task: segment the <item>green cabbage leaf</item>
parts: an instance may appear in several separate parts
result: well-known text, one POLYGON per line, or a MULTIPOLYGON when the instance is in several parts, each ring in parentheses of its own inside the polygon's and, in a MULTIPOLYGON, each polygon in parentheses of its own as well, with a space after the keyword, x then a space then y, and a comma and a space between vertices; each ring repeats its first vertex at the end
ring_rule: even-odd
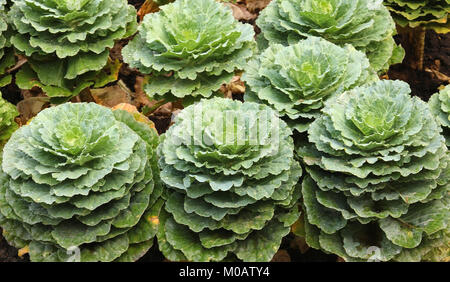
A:
POLYGON ((15 59, 13 50, 11 47, 9 36, 10 38, 10 30, 8 26, 8 19, 6 11, 6 0, 0 0, 0 87, 4 86, 10 83, 12 78, 10 74, 6 74, 6 71, 15 64, 15 59))
POLYGON ((450 199, 449 194, 450 177, 449 154, 439 125, 432 115, 427 104, 416 97, 410 97, 410 87, 405 82, 385 80, 353 89, 327 101, 323 116, 314 122, 308 130, 310 145, 297 147, 297 152, 306 166, 307 175, 302 184, 303 203, 306 215, 304 219, 306 240, 312 247, 336 254, 348 261, 401 261, 442 260, 449 256, 450 199))
POLYGON ((11 19, 14 31, 11 42, 18 51, 27 57, 28 63, 17 75, 17 85, 24 89, 29 89, 35 86, 42 88, 45 93, 56 101, 65 101, 78 94, 87 87, 93 86, 102 87, 97 78, 108 72, 109 49, 113 47, 116 40, 131 36, 137 29, 136 10, 125 0, 19 0, 14 2, 7 16, 11 19))
POLYGON ((159 180, 159 172, 157 168, 156 149, 158 138, 156 131, 145 123, 137 121, 134 116, 123 110, 114 111, 93 103, 65 104, 43 110, 27 125, 23 126, 14 133, 4 148, 2 168, 0 175, 0 225, 5 239, 13 246, 20 248, 28 247, 31 261, 135 261, 146 253, 152 245, 158 228, 158 216, 163 203, 161 199, 162 189, 159 180))
POLYGON ((290 227, 299 216, 297 202, 300 196, 300 187, 297 183, 302 173, 301 167, 294 158, 294 145, 291 136, 291 131, 285 123, 277 117, 276 112, 267 106, 249 102, 244 103, 222 98, 212 98, 187 107, 177 115, 175 123, 163 136, 163 140, 158 148, 161 177, 167 188, 167 197, 157 237, 159 246, 166 258, 172 261, 209 261, 238 260, 255 262, 262 261, 270 261, 279 248, 283 237, 290 233, 290 227))
POLYGON ((18 129, 18 125, 15 121, 15 119, 19 114, 16 107, 2 98, 0 92, 0 148, 2 148, 8 140, 14 131, 18 129))
POLYGON ((450 30, 450 22, 449 18, 450 8, 450 0, 384 0, 384 4, 391 12, 394 19, 399 25, 404 27, 407 26, 414 28, 420 26, 434 30, 439 33, 448 33, 450 30))
POLYGON ((404 56, 404 50, 395 44, 393 36, 396 32, 394 22, 386 7, 372 0, 273 0, 261 13, 256 22, 262 31, 262 37, 258 40, 262 45, 276 43, 287 45, 294 43, 308 36, 317 36, 339 45, 350 44, 367 55, 374 70, 381 72, 387 70, 391 64, 400 63, 404 56))
POLYGON ((180 0, 163 6, 159 12, 146 15, 135 38, 122 50, 124 61, 144 74, 149 74, 148 80, 143 89, 152 99, 171 101, 183 98, 193 100, 211 96, 217 93, 221 85, 230 82, 236 70, 243 69, 251 56, 255 47, 253 26, 246 24, 242 24, 233 17, 231 9, 213 0, 180 0))
POLYGON ((430 98, 429 103, 430 108, 433 114, 436 118, 438 122, 441 126, 443 130, 443 134, 446 139, 447 147, 450 147, 450 85, 445 86, 440 92, 435 94, 430 98))
POLYGON ((247 84, 247 92, 244 97, 245 100, 267 104, 276 110, 288 125, 300 132, 306 131, 311 123, 321 115, 320 111, 323 107, 326 100, 347 90, 378 79, 375 72, 370 68, 369 62, 364 53, 358 51, 350 44, 340 47, 319 37, 310 37, 290 46, 285 46, 278 44, 273 44, 250 62, 242 78, 247 84))

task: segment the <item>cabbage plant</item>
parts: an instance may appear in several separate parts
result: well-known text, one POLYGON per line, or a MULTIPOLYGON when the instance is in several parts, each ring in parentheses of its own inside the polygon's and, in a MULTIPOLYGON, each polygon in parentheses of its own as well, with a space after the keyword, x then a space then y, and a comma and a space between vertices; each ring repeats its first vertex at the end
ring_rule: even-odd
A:
POLYGON ((307 40, 302 40, 295 44, 287 46, 273 44, 250 62, 242 78, 248 84, 247 92, 243 98, 247 101, 252 101, 267 104, 276 110, 290 126, 300 132, 306 131, 312 121, 319 117, 325 101, 331 97, 344 91, 377 79, 376 73, 370 68, 370 64, 364 53, 356 50, 353 46, 346 44, 342 48, 321 38, 309 36, 307 40))
POLYGON ((446 33, 450 31, 450 23, 449 19, 450 7, 450 1, 446 0, 384 0, 384 4, 391 12, 395 21, 401 26, 408 26, 414 28, 420 26, 433 29, 437 32, 442 33, 446 33))
POLYGON ((445 86, 440 92, 435 94, 430 98, 429 103, 432 112, 435 116, 438 122, 441 126, 443 130, 443 134, 446 139, 447 146, 450 147, 450 85, 445 86))
POLYGON ((415 261, 426 260, 437 261, 449 256, 450 199, 449 194, 450 170, 447 148, 439 126, 433 117, 426 103, 415 97, 410 97, 409 85, 400 81, 380 81, 373 84, 356 88, 327 101, 322 117, 313 122, 308 132, 310 145, 298 148, 299 155, 305 164, 308 175, 302 183, 302 193, 305 212, 305 234, 307 243, 312 247, 336 254, 347 261, 415 261))
POLYGON ((373 68, 377 71, 387 70, 389 65, 401 62, 404 55, 403 49, 395 44, 393 37, 396 31, 394 22, 388 11, 383 5, 372 0, 273 0, 261 13, 256 22, 262 31, 262 42, 277 43, 286 45, 294 43, 310 35, 324 38, 338 45, 351 44, 357 49, 367 54, 373 68))
POLYGON ((43 110, 27 125, 23 126, 14 133, 4 148, 2 168, 0 175, 0 225, 5 239, 12 245, 29 251, 31 261, 135 261, 151 248, 157 229, 159 211, 163 203, 160 197, 162 193, 156 161, 156 149, 158 138, 156 131, 144 122, 138 122, 132 114, 122 110, 114 111, 93 103, 65 104, 43 110))
POLYGON ((91 86, 100 87, 108 82, 108 71, 109 49, 113 47, 115 41, 129 36, 135 32, 137 27, 136 10, 124 0, 16 0, 13 5, 8 15, 11 20, 14 31, 11 41, 15 48, 28 58, 28 63, 17 76, 17 84, 24 89, 29 89, 35 86, 42 88, 45 93, 56 100, 66 100, 77 95, 83 90, 91 86))
POLYGON ((9 39, 9 31, 7 18, 6 11, 6 0, 0 0, 0 87, 9 84, 11 81, 11 76, 6 74, 7 69, 11 67, 15 64, 14 52, 10 47, 11 45, 9 39))
POLYGON ((244 68, 248 59, 252 56, 255 44, 253 27, 248 24, 243 24, 234 19, 230 8, 213 0, 179 0, 161 7, 159 12, 146 15, 140 27, 137 35, 122 51, 124 61, 144 74, 151 74, 143 90, 152 98, 158 100, 172 101, 184 98, 185 102, 211 96, 217 92, 222 84, 230 82, 236 70, 244 68))
POLYGON ((289 233, 290 227, 299 215, 296 203, 299 197, 300 187, 297 183, 302 173, 301 167, 294 159, 294 148, 291 131, 285 123, 277 117, 276 112, 264 105, 248 102, 244 103, 218 97, 208 100, 204 99, 197 103, 186 108, 177 115, 175 123, 164 135, 158 150, 161 178, 167 187, 167 199, 164 210, 160 217, 160 226, 157 237, 159 246, 166 258, 172 261, 216 261, 229 260, 256 261, 269 261, 279 248, 282 238, 289 233))
POLYGON ((450 23, 449 19, 450 5, 450 0, 385 0, 384 4, 391 12, 397 24, 399 25, 398 30, 401 35, 404 42, 408 42, 406 53, 405 63, 414 69, 423 70, 425 42, 426 36, 426 29, 433 29, 439 33, 446 33, 450 31, 450 23))
POLYGON ((13 132, 18 129, 18 125, 15 121, 15 119, 19 114, 15 106, 8 102, 2 98, 0 92, 0 148, 4 147, 3 146, 10 137, 13 132))

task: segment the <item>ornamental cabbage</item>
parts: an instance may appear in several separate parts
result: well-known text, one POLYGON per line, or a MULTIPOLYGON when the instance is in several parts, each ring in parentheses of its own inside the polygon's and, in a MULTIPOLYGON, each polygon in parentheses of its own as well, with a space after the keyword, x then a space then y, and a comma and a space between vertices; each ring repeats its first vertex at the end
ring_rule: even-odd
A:
MULTIPOLYGON (((8 140, 13 132, 18 129, 18 124, 14 120, 19 114, 15 106, 11 104, 2 98, 1 93, 0 94, 0 150, 3 146, 8 140)), ((0 158, 1 160, 1 155, 0 158)))
POLYGON ((409 26, 413 28, 420 26, 433 29, 439 33, 446 33, 450 31, 450 23, 449 19, 450 7, 450 1, 448 0, 384 0, 385 6, 390 10, 395 21, 402 27, 409 26))
POLYGON ((244 68, 248 60, 252 55, 255 44, 253 27, 248 24, 242 24, 234 19, 231 9, 213 0, 179 0, 163 6, 159 12, 146 15, 140 27, 137 35, 122 51, 124 61, 144 74, 150 74, 149 81, 144 87, 144 91, 153 99, 171 101, 184 98, 185 102, 189 99, 193 100, 211 96, 217 92, 222 84, 230 82, 236 70, 244 68))
POLYGON ((396 31, 394 22, 388 11, 381 3, 377 4, 372 0, 273 0, 261 13, 256 22, 262 31, 262 37, 270 43, 291 44, 310 35, 324 38, 329 41, 339 45, 350 44, 367 55, 373 68, 377 71, 387 70, 390 64, 400 63, 404 55, 403 49, 395 44, 393 37, 396 31))
POLYGON ((429 101, 430 108, 435 117, 436 117, 437 121, 441 126, 443 130, 443 134, 446 140, 447 147, 450 147, 450 85, 448 85, 438 93, 434 94, 429 101))
POLYGON ((9 39, 8 30, 9 32, 5 7, 6 3, 6 0, 0 0, 0 87, 9 84, 11 81, 11 76, 5 74, 7 69, 15 64, 14 52, 13 52, 12 48, 8 48, 11 46, 9 39))
POLYGON ((25 90, 37 85, 50 97, 56 97, 60 100, 67 100, 77 95, 86 88, 92 86, 97 82, 99 87, 110 81, 100 81, 99 77, 106 76, 109 53, 109 48, 112 48, 116 40, 128 37, 136 31, 137 25, 136 12, 133 6, 127 4, 127 0, 16 0, 8 15, 11 19, 15 34, 11 37, 11 42, 17 50, 28 57, 28 64, 17 74, 17 84, 25 90))
POLYGON ((157 217, 163 203, 161 199, 162 187, 159 183, 156 155, 156 149, 158 138, 156 131, 147 124, 137 121, 134 116, 123 110, 114 111, 93 103, 83 103, 77 104, 68 103, 43 110, 27 125, 22 127, 14 133, 4 148, 2 168, 0 175, 0 225, 3 230, 3 235, 10 244, 18 248, 28 248, 31 261, 135 261, 144 254, 152 245, 158 226, 157 217))
POLYGON ((269 261, 279 248, 282 238, 289 233, 290 227, 299 216, 297 202, 300 195, 300 186, 296 185, 302 173, 300 165, 294 160, 293 143, 290 130, 285 123, 276 116, 276 112, 264 105, 249 102, 244 103, 222 98, 213 98, 185 108, 176 118, 175 123, 164 135, 158 150, 161 178, 167 187, 167 201, 160 217, 160 226, 157 237, 160 249, 167 259, 174 261, 218 261, 227 260, 258 261, 269 261))
POLYGON ((450 200, 449 194, 450 168, 447 148, 439 126, 434 119, 426 103, 415 97, 410 97, 409 85, 400 81, 380 81, 373 84, 353 89, 329 100, 323 111, 323 116, 313 122, 308 132, 310 145, 299 147, 298 152, 306 166, 307 175, 302 184, 302 192, 305 215, 304 219, 306 241, 312 247, 336 254, 348 261, 384 261, 395 260, 400 261, 441 260, 450 254, 449 242, 450 200))
POLYGON ((279 44, 273 44, 260 55, 254 59, 250 61, 242 78, 248 84, 247 92, 244 96, 244 100, 267 104, 276 110, 290 126, 300 132, 306 131, 312 121, 320 116, 324 101, 335 95, 352 88, 377 79, 376 73, 370 67, 369 61, 364 54, 347 44, 342 48, 321 38, 309 37, 307 40, 302 40, 297 43, 286 47, 279 44))

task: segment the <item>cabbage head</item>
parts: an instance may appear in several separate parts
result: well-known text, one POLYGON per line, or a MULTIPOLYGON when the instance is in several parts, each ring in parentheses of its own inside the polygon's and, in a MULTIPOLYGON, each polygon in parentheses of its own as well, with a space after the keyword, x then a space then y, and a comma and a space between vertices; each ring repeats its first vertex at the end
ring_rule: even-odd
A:
POLYGON ((0 175, 0 225, 3 230, 3 236, 10 244, 18 248, 28 248, 31 261, 134 261, 144 255, 151 246, 157 230, 159 211, 163 203, 161 199, 162 187, 159 183, 159 177, 156 158, 156 149, 158 138, 156 131, 144 122, 138 122, 132 114, 122 110, 114 111, 93 103, 65 104, 43 110, 27 125, 23 126, 14 133, 4 148, 2 168, 0 175))
POLYGON ((391 12, 394 19, 399 25, 404 27, 407 26, 414 28, 420 26, 432 29, 439 33, 446 33, 450 31, 450 22, 449 18, 450 8, 450 0, 384 0, 384 4, 391 12))
POLYGON ((234 19, 230 8, 213 0, 179 0, 163 6, 159 12, 146 15, 135 38, 122 50, 124 61, 144 74, 149 74, 148 81, 144 87, 144 91, 153 99, 171 101, 183 98, 188 105, 191 100, 198 100, 203 97, 209 97, 217 93, 221 85, 230 82, 236 70, 243 69, 251 56, 255 47, 253 26, 247 24, 243 24, 234 19))
POLYGON ((294 146, 290 130, 284 122, 277 117, 276 112, 267 106, 249 102, 243 103, 229 99, 215 97, 209 100, 204 99, 197 103, 186 108, 177 115, 175 123, 164 135, 158 150, 161 178, 167 188, 167 200, 160 218, 160 226, 157 237, 159 246, 166 258, 172 261, 221 261, 225 260, 260 261, 270 261, 280 246, 282 238, 288 234, 291 226, 299 216, 297 202, 300 195, 300 187, 297 183, 302 173, 301 167, 294 158, 294 146))
POLYGON ((404 56, 404 50, 395 44, 393 37, 396 31, 394 22, 387 9, 382 4, 372 0, 273 0, 261 13, 256 22, 263 32, 261 42, 278 43, 286 45, 294 43, 310 35, 324 38, 329 41, 339 45, 350 44, 367 55, 373 68, 377 71, 383 71, 388 69, 390 64, 400 63, 404 56))
POLYGON ((6 0, 0 0, 0 87, 7 85, 11 82, 11 76, 6 74, 7 69, 13 66, 15 63, 14 53, 10 43, 9 36, 8 20, 6 12, 6 0))
POLYGON ((101 79, 107 77, 108 71, 109 49, 113 47, 116 40, 128 37, 136 31, 137 25, 136 12, 133 6, 129 5, 126 0, 16 0, 13 5, 8 15, 11 20, 14 31, 11 42, 17 50, 28 58, 28 64, 17 74, 17 83, 21 89, 29 89, 35 86, 40 87, 50 97, 63 101, 77 95, 86 88, 92 86, 100 87, 110 81, 101 79))
POLYGON ((247 84, 247 92, 244 96, 244 100, 267 104, 276 110, 289 126, 300 132, 306 131, 312 121, 319 117, 325 101, 331 97, 344 91, 377 79, 376 73, 370 68, 370 64, 364 53, 357 51, 352 45, 346 44, 342 48, 319 37, 309 37, 293 45, 285 46, 278 44, 273 44, 250 62, 242 78, 247 84))
MULTIPOLYGON (((14 131, 18 129, 18 125, 15 121, 15 119, 19 114, 15 106, 8 102, 2 98, 0 92, 0 150, 4 146, 14 131)), ((1 155, 0 158, 1 160, 1 155)))
POLYGON ((450 201, 449 193, 450 175, 448 151, 439 126, 433 117, 426 103, 415 97, 410 97, 410 87, 405 82, 384 80, 372 84, 356 88, 327 101, 322 117, 313 122, 308 132, 311 145, 299 147, 298 152, 306 167, 307 175, 302 184, 302 192, 305 215, 304 220, 306 241, 312 247, 336 254, 348 261, 402 261, 441 260, 450 255, 449 241, 450 201))
POLYGON ((441 126, 443 130, 443 134, 446 139, 447 146, 450 147, 450 85, 448 85, 438 93, 435 94, 430 98, 429 103, 432 112, 435 116, 438 122, 441 126))

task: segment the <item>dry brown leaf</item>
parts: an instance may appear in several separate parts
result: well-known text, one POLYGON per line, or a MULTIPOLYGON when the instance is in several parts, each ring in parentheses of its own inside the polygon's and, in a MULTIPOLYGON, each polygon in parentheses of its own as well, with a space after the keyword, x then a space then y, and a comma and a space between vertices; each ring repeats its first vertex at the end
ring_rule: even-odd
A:
POLYGON ((246 6, 249 12, 253 13, 257 13, 262 10, 269 4, 271 0, 246 0, 246 6))
POLYGON ((139 112, 137 108, 133 105, 126 103, 122 103, 112 107, 112 110, 123 110, 133 115, 134 119, 139 122, 145 123, 146 124, 150 127, 156 131, 156 128, 154 123, 145 116, 139 112))
POLYGON ((245 86, 244 82, 240 80, 240 75, 237 75, 233 77, 233 79, 228 84, 224 85, 221 86, 220 91, 225 94, 225 97, 230 98, 234 97, 233 96, 233 94, 244 94, 246 89, 245 86))
POLYGON ((139 17, 140 21, 142 21, 145 15, 149 13, 153 13, 159 11, 159 9, 158 5, 151 0, 146 0, 137 13, 138 17, 139 17))
POLYGON ((272 262, 291 262, 291 259, 289 254, 286 250, 282 249, 275 254, 271 261, 272 262))
POLYGON ((174 110, 173 103, 166 103, 160 107, 154 112, 155 114, 164 115, 171 115, 174 110))
POLYGON ((136 81, 134 86, 135 90, 135 94, 133 104, 137 107, 146 106, 150 107, 157 103, 155 102, 157 101, 150 101, 150 100, 143 90, 143 85, 145 81, 145 78, 141 76, 136 76, 136 81))
POLYGON ((126 111, 130 113, 139 113, 139 112, 136 107, 130 104, 126 103, 122 103, 117 105, 113 107, 112 106, 112 110, 122 110, 126 111))
POLYGON ((129 94, 123 88, 118 85, 107 87, 100 89, 95 89, 91 90, 91 94, 96 103, 108 107, 113 107, 121 103, 131 103, 131 98, 129 94))
POLYGON ((26 246, 18 250, 18 255, 19 257, 23 257, 24 255, 29 253, 29 247, 27 244, 26 246))
POLYGON ((19 111, 20 115, 19 120, 19 124, 22 125, 27 124, 28 121, 34 117, 41 111, 49 105, 48 99, 44 97, 29 97, 17 103, 17 110, 19 111))
POLYGON ((435 60, 435 61, 433 66, 429 68, 425 68, 425 71, 431 73, 439 80, 443 81, 444 82, 450 83, 450 77, 441 72, 440 73, 440 68, 441 64, 440 60, 435 60))
POLYGON ((256 14, 253 14, 249 12, 245 6, 240 5, 232 3, 224 3, 224 4, 232 9, 233 15, 237 20, 250 21, 255 20, 257 16, 256 14))
POLYGON ((246 89, 245 86, 244 82, 240 80, 240 76, 234 76, 230 84, 229 85, 231 91, 235 94, 244 94, 246 89))

